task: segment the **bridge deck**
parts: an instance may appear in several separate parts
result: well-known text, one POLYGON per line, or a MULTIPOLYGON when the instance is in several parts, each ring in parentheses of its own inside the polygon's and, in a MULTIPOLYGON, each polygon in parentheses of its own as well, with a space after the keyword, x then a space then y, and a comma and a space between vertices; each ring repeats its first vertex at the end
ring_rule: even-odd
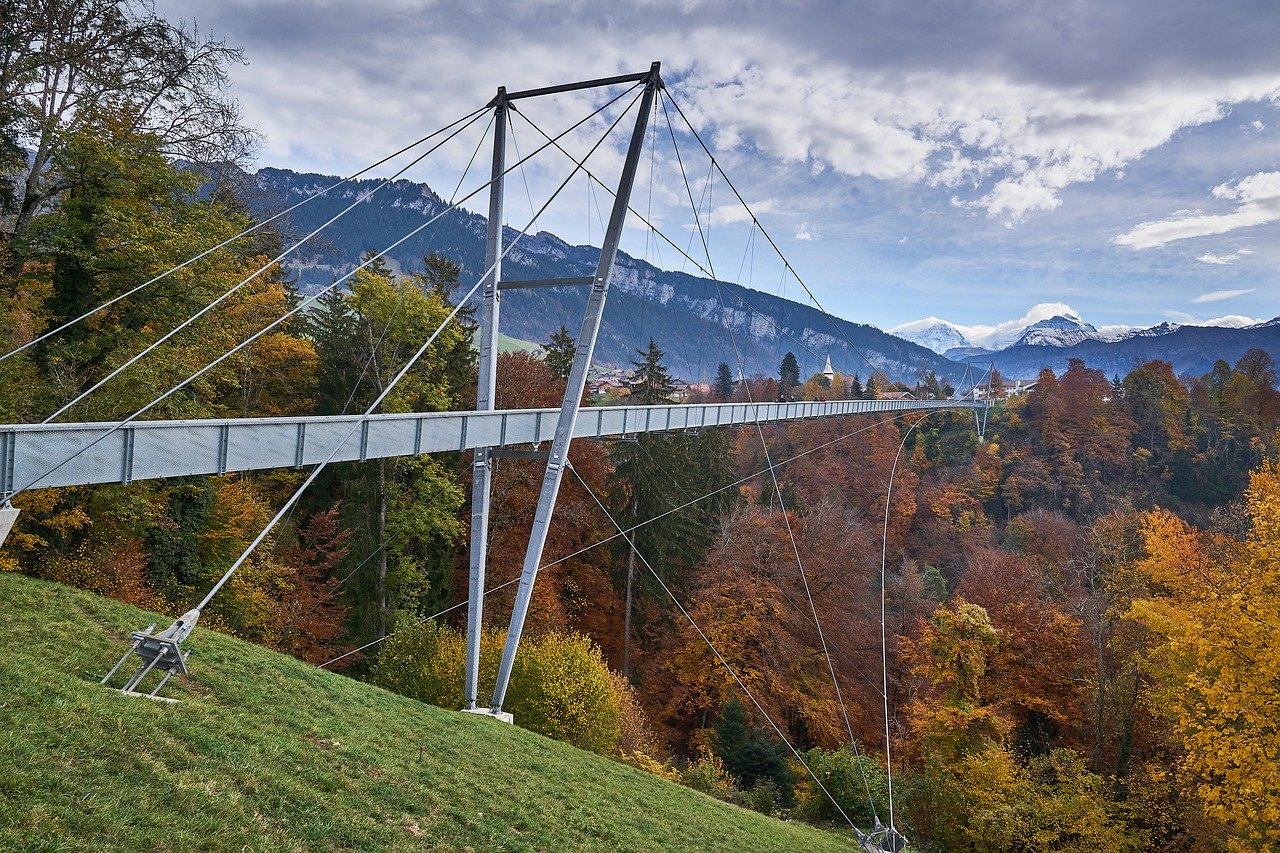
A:
MULTIPOLYGON (((346 435, 363 419, 361 415, 213 420, 136 421, 88 447, 112 429, 114 423, 81 423, 38 425, 0 425, 0 497, 22 487, 81 449, 85 452, 39 482, 37 487, 130 482, 134 480, 313 465, 324 461, 339 443, 334 461, 348 461, 490 447, 525 445, 552 439, 558 412, 555 408, 487 411, 373 415, 367 418, 351 436, 346 435)), ((586 408, 578 418, 575 437, 586 438, 868 413, 984 407, 981 403, 950 401, 866 400, 825 402, 704 404, 586 408)))

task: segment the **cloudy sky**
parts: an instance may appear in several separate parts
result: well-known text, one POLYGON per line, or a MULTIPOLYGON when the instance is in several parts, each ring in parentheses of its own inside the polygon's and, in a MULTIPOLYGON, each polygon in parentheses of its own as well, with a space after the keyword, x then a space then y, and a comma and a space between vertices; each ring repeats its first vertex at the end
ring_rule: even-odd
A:
MULTIPOLYGON (((298 2, 294 0, 160 0, 159 11, 243 47, 250 64, 234 72, 234 89, 249 121, 267 136, 258 164, 345 175, 487 102, 499 84, 515 89, 643 70, 659 59, 669 89, 801 276, 833 313, 886 328, 932 314, 965 324, 995 324, 1021 316, 1037 303, 1065 303, 1095 325, 1268 319, 1280 313, 1280 10, 1273 1, 1129 0, 1000 0, 728 3, 696 0, 605 2, 298 2)), ((752 228, 675 116, 676 135, 718 275, 798 299, 804 294, 752 228)), ((635 198, 663 232, 706 264, 662 112, 635 198)), ((576 242, 598 242, 609 201, 582 181, 573 181, 538 225, 576 242)), ((508 222, 519 229, 573 166, 551 149, 509 185, 508 222)), ((483 119, 407 174, 449 197, 485 129, 483 119)), ((521 102, 534 124, 558 132, 620 91, 521 102)), ((616 174, 633 110, 590 162, 602 177, 616 174)), ((637 229, 623 247, 664 266, 680 268, 678 253, 637 229)), ((630 101, 629 95, 564 143, 581 154, 630 101)), ((515 141, 525 155, 540 141, 534 128, 513 117, 515 141)), ((463 182, 463 194, 483 181, 484 153, 463 182)))

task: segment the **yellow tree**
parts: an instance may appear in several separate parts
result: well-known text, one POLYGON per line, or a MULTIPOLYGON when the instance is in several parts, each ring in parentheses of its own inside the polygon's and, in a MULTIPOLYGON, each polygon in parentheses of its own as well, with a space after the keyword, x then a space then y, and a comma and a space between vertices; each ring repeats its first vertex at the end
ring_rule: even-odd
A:
POLYGON ((1105 780, 1087 771, 1082 757, 1070 749, 1057 749, 1021 761, 1006 741, 1014 726, 1006 711, 1011 702, 996 692, 1004 686, 992 674, 1003 663, 998 657, 1011 636, 995 626, 984 608, 958 597, 949 605, 941 605, 909 653, 920 691, 908 711, 913 736, 908 746, 918 770, 919 784, 908 794, 913 829, 939 848, 954 851, 1134 851, 1141 848, 1142 837, 1118 818, 1116 806, 1107 800, 1105 780))
POLYGON ((1231 826, 1234 850, 1280 850, 1280 679, 1280 509, 1280 472, 1273 463, 1265 463, 1252 477, 1244 499, 1252 528, 1243 540, 1198 531, 1166 511, 1155 511, 1146 516, 1143 531, 1148 556, 1138 565, 1165 594, 1135 601, 1126 616, 1144 623, 1161 639, 1152 656, 1152 668, 1164 688, 1163 705, 1186 752, 1181 769, 1193 784, 1209 819, 1231 826))

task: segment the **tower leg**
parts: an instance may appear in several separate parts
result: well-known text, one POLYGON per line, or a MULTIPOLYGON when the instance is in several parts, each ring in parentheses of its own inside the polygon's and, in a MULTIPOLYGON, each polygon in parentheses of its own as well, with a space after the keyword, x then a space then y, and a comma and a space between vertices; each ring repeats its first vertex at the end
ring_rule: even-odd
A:
MULTIPOLYGON (((494 141, 485 264, 488 272, 483 289, 483 300, 480 313, 480 344, 476 411, 494 410, 495 405, 500 297, 499 284, 502 247, 502 233, 507 107, 504 88, 499 88, 495 106, 494 141)), ((491 474, 490 448, 477 448, 473 454, 468 609, 465 667, 465 710, 475 710, 478 689, 480 644, 483 625, 483 602, 486 571, 491 474)))

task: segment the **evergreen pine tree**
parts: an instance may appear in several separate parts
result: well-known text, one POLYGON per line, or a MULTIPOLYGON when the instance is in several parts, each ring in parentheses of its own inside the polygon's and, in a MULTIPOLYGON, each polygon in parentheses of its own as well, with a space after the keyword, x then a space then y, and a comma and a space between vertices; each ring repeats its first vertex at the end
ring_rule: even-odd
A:
POLYGON ((739 700, 733 698, 726 702, 714 727, 712 741, 713 748, 729 774, 740 780, 750 746, 750 734, 745 709, 739 700))
POLYGON ((358 330, 357 320, 340 288, 334 288, 319 298, 317 308, 309 312, 306 333, 316 350, 319 362, 317 372, 317 393, 315 407, 316 414, 329 415, 341 413, 360 373, 358 330))
POLYGON ((711 744, 723 763, 725 770, 736 779, 741 788, 751 788, 761 782, 771 782, 778 790, 784 805, 791 801, 795 777, 787 763, 789 752, 785 744, 775 740, 767 730, 750 727, 744 707, 738 699, 734 698, 726 702, 716 723, 711 744))
POLYGON ((721 402, 729 402, 733 399, 735 385, 730 367, 726 362, 719 362, 713 388, 713 393, 716 399, 721 402))
POLYGON ((637 354, 641 357, 641 361, 633 361, 634 372, 628 383, 634 403, 640 405, 655 405, 669 403, 675 388, 673 379, 662 360, 665 354, 651 337, 646 350, 637 350, 637 354))
POLYGON ((858 374, 854 374, 850 382, 849 387, 848 395, 850 399, 857 400, 864 399, 865 392, 858 374))
POLYGON ((800 385, 800 369, 796 358, 793 352, 788 351, 781 360, 779 372, 780 395, 785 398, 789 397, 795 388, 800 385))
POLYGON ((549 343, 540 345, 543 352, 543 359, 547 366, 556 377, 563 380, 567 380, 571 372, 573 361, 576 354, 576 342, 563 324, 559 330, 551 335, 549 343))
MULTIPOLYGON (((463 408, 465 398, 469 400, 464 406, 468 408, 475 399, 468 396, 475 383, 475 370, 477 364, 475 306, 463 307, 450 324, 461 333, 450 336, 440 343, 444 348, 442 378, 447 382, 451 408, 463 408)), ((452 306, 454 295, 460 285, 461 269, 459 264, 435 252, 423 256, 424 271, 411 276, 425 294, 434 294, 443 306, 452 306)))
POLYGON ((879 398, 879 388, 874 376, 870 376, 865 386, 862 399, 874 400, 879 398))

